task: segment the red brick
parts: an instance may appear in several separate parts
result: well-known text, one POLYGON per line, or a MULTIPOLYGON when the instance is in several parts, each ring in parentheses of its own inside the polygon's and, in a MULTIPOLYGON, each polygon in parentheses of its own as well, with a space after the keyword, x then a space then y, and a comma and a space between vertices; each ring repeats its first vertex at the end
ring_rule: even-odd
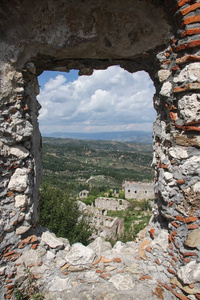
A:
POLYGON ((178 259, 176 257, 172 257, 172 258, 176 263, 178 259))
POLYGON ((98 269, 97 268, 96 273, 100 273, 98 274, 103 273, 106 271, 98 269))
POLYGON ((183 16, 187 14, 192 11, 196 10, 196 9, 200 8, 200 3, 197 3, 193 4, 186 8, 181 10, 180 12, 183 16))
POLYGON ((177 184, 181 185, 185 183, 184 179, 181 179, 176 181, 177 183, 177 184))
POLYGON ((188 49, 189 48, 193 48, 199 46, 200 46, 200 40, 196 40, 198 41, 192 41, 188 43, 185 43, 174 48, 174 51, 177 52, 188 49))
POLYGON ((33 244, 31 248, 35 250, 37 248, 38 244, 36 243, 34 244, 33 244))
POLYGON ((179 299, 182 300, 189 300, 189 298, 183 294, 177 293, 174 291, 171 292, 179 299))
POLYGON ((197 254, 193 252, 186 252, 188 253, 183 253, 184 258, 185 257, 192 256, 197 256, 197 254))
POLYGON ((162 63, 165 64, 165 65, 170 63, 171 61, 172 60, 168 60, 162 63))
POLYGON ((199 219, 196 217, 192 216, 190 217, 186 217, 185 220, 186 223, 191 223, 196 221, 199 219))
POLYGON ((176 222, 172 221, 171 223, 174 227, 178 228, 179 226, 176 222))
POLYGON ((10 191, 7 192, 7 197, 13 197, 14 195, 14 193, 10 191))
POLYGON ((161 265, 161 263, 157 258, 155 261, 157 265, 161 265))
POLYGON ((169 273, 176 275, 176 272, 171 269, 168 267, 167 270, 169 273))
POLYGON ((168 238, 169 236, 169 241, 172 242, 174 241, 174 236, 172 234, 169 234, 168 238))
POLYGON ((153 228, 151 229, 149 230, 151 231, 149 231, 152 238, 153 239, 154 239, 155 231, 155 229, 153 228))
POLYGON ((200 15, 194 15, 196 16, 192 16, 184 19, 182 23, 181 22, 180 27, 184 27, 182 26, 193 23, 200 22, 200 15))
POLYGON ((102 256, 100 256, 97 260, 92 263, 92 265, 97 265, 101 260, 102 256))
POLYGON ((191 229, 196 229, 200 226, 197 224, 191 224, 186 227, 190 230, 191 229))
POLYGON ((177 4, 178 7, 181 7, 187 3, 191 2, 191 0, 179 0, 177 4))
POLYGON ((7 257, 13 255, 15 252, 13 250, 10 252, 6 252, 8 253, 3 254, 3 257, 7 257))
POLYGON ((170 287, 166 284, 162 284, 162 285, 165 289, 170 290, 170 287))
POLYGON ((188 263, 192 260, 189 258, 180 257, 182 261, 186 262, 187 263, 188 263))
POLYGON ((185 31, 181 33, 181 38, 186 37, 184 36, 193 35, 200 34, 200 28, 195 28, 191 29, 188 29, 185 31))
POLYGON ((145 250, 150 253, 151 253, 152 250, 150 246, 147 246, 145 250))
POLYGON ((139 280, 141 280, 150 279, 151 281, 152 277, 148 275, 144 275, 140 277, 139 280))
POLYGON ((113 262, 121 263, 121 258, 117 257, 113 259, 113 262))
POLYGON ((67 271, 63 271, 62 274, 64 275, 68 275, 70 273, 67 271))
POLYGON ((180 67, 177 65, 173 66, 172 69, 173 71, 180 70, 180 67))
POLYGON ((6 296, 7 295, 11 294, 14 290, 14 288, 11 289, 6 292, 6 296))
POLYGON ((12 289, 16 286, 14 285, 6 285, 6 287, 9 291, 9 289, 12 289))
POLYGON ((177 86, 179 87, 174 87, 173 92, 176 93, 182 92, 187 90, 187 85, 183 86, 185 87, 181 87, 177 86))
POLYGON ((118 271, 116 272, 118 273, 124 273, 124 270, 120 270, 118 271))
POLYGON ((200 131, 200 127, 190 126, 183 126, 183 130, 186 131, 200 131))

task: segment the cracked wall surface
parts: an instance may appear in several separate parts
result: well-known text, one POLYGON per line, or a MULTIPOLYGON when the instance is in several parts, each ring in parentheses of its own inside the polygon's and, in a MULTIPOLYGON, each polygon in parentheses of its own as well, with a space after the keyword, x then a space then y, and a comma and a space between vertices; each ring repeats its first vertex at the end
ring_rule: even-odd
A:
POLYGON ((161 276, 159 285, 173 295, 169 299, 200 299, 200 277, 194 274, 200 274, 200 218, 200 157, 199 153, 200 139, 200 1, 180 0, 150 1, 142 0, 128 1, 109 1, 102 0, 97 2, 85 1, 66 1, 45 0, 39 1, 17 0, 0 2, 0 31, 1 35, 0 48, 0 102, 1 114, 0 133, 1 137, 0 148, 1 153, 0 176, 0 231, 1 267, 9 257, 11 262, 19 256, 15 250, 19 242, 30 236, 37 227, 39 203, 39 188, 42 174, 41 159, 41 140, 37 119, 40 106, 37 100, 39 90, 37 76, 45 70, 53 70, 68 71, 73 68, 79 70, 79 75, 91 75, 94 69, 105 69, 111 65, 119 65, 130 72, 141 70, 147 71, 154 83, 156 90, 153 100, 157 115, 154 125, 154 157, 156 201, 149 234, 150 243, 160 236, 163 229, 167 236, 167 245, 163 252, 156 253, 155 242, 150 249, 154 249, 150 260, 160 259, 170 283, 163 282, 161 276), (174 287, 182 292, 178 295, 174 287))

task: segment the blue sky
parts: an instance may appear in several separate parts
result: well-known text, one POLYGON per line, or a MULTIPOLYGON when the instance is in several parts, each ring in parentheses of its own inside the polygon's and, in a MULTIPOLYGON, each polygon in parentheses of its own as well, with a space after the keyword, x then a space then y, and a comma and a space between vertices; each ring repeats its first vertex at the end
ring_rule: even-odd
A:
POLYGON ((40 129, 43 135, 55 132, 98 132, 138 130, 151 131, 153 121, 155 118, 155 111, 153 108, 153 96, 155 89, 152 82, 147 73, 142 71, 132 74, 117 66, 113 66, 105 70, 95 70, 91 76, 78 76, 78 70, 71 70, 70 73, 58 72, 44 72, 38 77, 40 88, 40 93, 37 98, 42 106, 39 118, 40 129))

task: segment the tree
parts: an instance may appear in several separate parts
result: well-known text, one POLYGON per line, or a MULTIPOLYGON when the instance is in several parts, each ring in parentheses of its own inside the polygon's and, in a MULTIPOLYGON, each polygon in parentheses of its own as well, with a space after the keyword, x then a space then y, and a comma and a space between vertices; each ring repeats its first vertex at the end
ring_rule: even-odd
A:
POLYGON ((90 238, 92 233, 92 230, 86 219, 79 210, 77 202, 72 198, 70 196, 67 192, 60 189, 52 186, 46 183, 41 186, 41 195, 40 210, 39 221, 40 225, 48 228, 54 232, 58 237, 63 237, 68 239, 71 243, 80 242, 86 245, 90 242, 90 238))

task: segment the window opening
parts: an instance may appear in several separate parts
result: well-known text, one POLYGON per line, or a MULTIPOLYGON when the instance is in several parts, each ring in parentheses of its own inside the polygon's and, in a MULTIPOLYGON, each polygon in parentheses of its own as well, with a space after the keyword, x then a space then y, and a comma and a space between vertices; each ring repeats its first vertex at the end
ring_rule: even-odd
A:
MULTIPOLYGON (((141 151, 152 152, 151 146, 138 146, 128 151, 123 148, 118 142, 151 142, 152 136, 152 122, 155 117, 152 102, 154 91, 153 85, 146 72, 129 73, 116 65, 105 70, 94 71, 93 75, 78 77, 78 71, 73 69, 70 73, 56 72, 44 72, 39 78, 41 90, 38 100, 42 106, 39 119, 40 127, 43 139, 43 157, 44 175, 41 189, 43 198, 50 198, 50 203, 41 201, 41 216, 44 212, 44 204, 49 207, 44 218, 49 219, 49 224, 41 224, 47 227, 51 226, 52 207, 59 210, 62 214, 66 208, 65 216, 71 212, 74 218, 79 221, 83 219, 77 211, 77 205, 73 206, 71 211, 67 208, 69 204, 77 202, 77 195, 81 195, 83 199, 79 199, 78 209, 83 217, 86 210, 95 209, 99 210, 101 216, 97 215, 93 218, 101 227, 105 222, 105 216, 104 211, 109 212, 113 210, 120 212, 122 204, 122 199, 116 207, 116 201, 112 203, 112 198, 118 196, 112 191, 119 190, 119 196, 126 197, 126 192, 120 194, 123 179, 127 179, 136 181, 153 179, 154 174, 149 171, 152 158, 149 159, 149 167, 138 173, 139 164, 144 165, 142 160, 147 157, 146 153, 141 155, 141 151), (97 197, 102 197, 103 208, 96 204, 97 197), (99 150, 94 141, 103 141, 99 150), (106 141, 116 140, 115 143, 106 144, 106 141), (100 156, 95 155, 98 151, 102 152, 100 156), (100 216, 104 217, 102 221, 100 216)), ((51 230, 62 237, 63 233, 60 227, 67 228, 60 222, 61 216, 58 223, 51 230)), ((110 224, 115 215, 111 214, 107 220, 110 224)), ((132 198, 133 192, 128 188, 128 192, 132 198)), ((75 226, 69 223, 68 228, 75 226)), ((96 232, 104 232, 97 228, 96 232)), ((86 228, 84 223, 81 228, 86 228)))

